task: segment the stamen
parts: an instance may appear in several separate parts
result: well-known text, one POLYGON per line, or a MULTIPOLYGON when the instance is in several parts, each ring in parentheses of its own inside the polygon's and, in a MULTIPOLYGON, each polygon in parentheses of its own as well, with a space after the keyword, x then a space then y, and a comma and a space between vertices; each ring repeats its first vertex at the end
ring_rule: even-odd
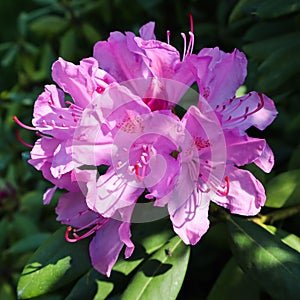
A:
POLYGON ((192 13, 190 11, 189 15, 190 23, 190 30, 193 34, 194 30, 194 25, 192 13))
POLYGON ((69 108, 73 110, 78 111, 80 113, 82 113, 83 110, 84 109, 75 104, 69 101, 64 102, 68 105, 69 105, 69 108))
POLYGON ((186 35, 183 33, 181 33, 181 35, 184 41, 184 46, 183 59, 182 57, 183 61, 186 55, 186 49, 187 45, 186 40, 186 35))
POLYGON ((68 226, 66 231, 65 236, 66 241, 73 243, 79 241, 88 237, 94 233, 104 225, 107 221, 108 220, 103 220, 103 222, 99 222, 87 232, 80 236, 75 232, 78 232, 83 230, 87 227, 86 226, 79 229, 74 229, 70 226, 68 226), (69 236, 71 231, 73 231, 73 237, 75 238, 70 238, 69 236))
POLYGON ((16 135, 16 136, 19 141, 20 142, 25 146, 31 148, 35 147, 34 146, 25 142, 20 136, 18 130, 15 131, 16 135))
POLYGON ((23 123, 15 116, 14 115, 13 119, 18 125, 24 128, 30 130, 32 130, 36 131, 36 128, 34 127, 28 126, 23 123))
POLYGON ((189 33, 190 37, 189 43, 187 51, 187 55, 193 54, 192 53, 194 45, 194 36, 193 32, 190 31, 189 33))
POLYGON ((170 32, 171 31, 167 30, 167 43, 170 44, 170 32))
POLYGON ((229 183, 229 178, 227 176, 223 179, 225 180, 225 184, 224 188, 223 186, 224 190, 217 189, 216 193, 220 195, 218 196, 227 196, 229 192, 230 182, 229 183))
POLYGON ((142 182, 143 180, 143 176, 142 178, 139 174, 139 168, 141 167, 140 163, 136 163, 138 164, 135 164, 134 168, 136 177, 139 182, 142 182))

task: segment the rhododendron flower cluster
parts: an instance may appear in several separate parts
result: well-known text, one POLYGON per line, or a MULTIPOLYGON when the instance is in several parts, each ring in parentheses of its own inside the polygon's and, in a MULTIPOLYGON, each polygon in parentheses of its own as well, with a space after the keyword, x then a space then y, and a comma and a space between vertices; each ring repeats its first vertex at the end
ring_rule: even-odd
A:
POLYGON ((258 214, 266 199, 263 186, 250 172, 240 167, 253 163, 266 172, 270 172, 274 163, 273 154, 265 140, 249 137, 246 130, 252 126, 264 130, 274 119, 277 113, 273 101, 261 93, 251 92, 241 97, 236 97, 236 91, 244 82, 246 75, 247 59, 242 52, 235 50, 228 54, 217 48, 206 48, 193 55, 194 38, 192 22, 188 40, 183 33, 184 49, 182 56, 170 43, 170 32, 167 33, 167 42, 158 41, 154 34, 154 23, 150 22, 141 28, 139 37, 130 32, 112 32, 107 41, 100 41, 95 45, 93 57, 83 59, 78 66, 59 57, 52 67, 52 77, 56 84, 46 85, 44 91, 35 101, 33 127, 25 126, 15 116, 15 121, 24 127, 38 132, 39 137, 32 149, 29 163, 42 172, 43 176, 55 186, 44 193, 44 203, 48 204, 57 188, 65 190, 57 205, 57 220, 67 225, 66 238, 67 242, 77 242, 92 235, 89 249, 93 267, 108 277, 124 245, 126 259, 134 252, 130 229, 131 223, 155 220, 159 217, 154 213, 146 218, 134 219, 133 212, 146 206, 160 208, 170 216, 174 230, 186 244, 196 244, 208 229, 209 225, 208 213, 210 200, 234 213, 248 216, 258 214), (197 99, 186 107, 183 115, 176 115, 182 98, 195 82, 198 87, 197 99))

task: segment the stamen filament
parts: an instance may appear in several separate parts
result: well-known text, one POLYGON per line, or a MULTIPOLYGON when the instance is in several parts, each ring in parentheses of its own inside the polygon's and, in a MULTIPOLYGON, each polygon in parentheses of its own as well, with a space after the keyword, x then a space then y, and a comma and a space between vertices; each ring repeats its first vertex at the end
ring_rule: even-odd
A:
POLYGON ((216 192, 221 196, 227 196, 229 192, 230 184, 229 179, 227 176, 223 179, 225 180, 225 184, 224 188, 225 190, 216 189, 218 190, 216 192))
POLYGON ((13 119, 19 126, 29 130, 33 130, 35 131, 38 130, 34 127, 28 126, 23 123, 15 116, 14 115, 13 119))
POLYGON ((194 25, 192 13, 189 13, 190 25, 190 30, 193 34, 194 30, 194 25))
POLYGON ((20 143, 21 143, 25 146, 31 148, 35 147, 34 146, 25 142, 20 136, 18 130, 15 131, 16 135, 16 136, 20 143))
POLYGON ((191 31, 189 32, 190 38, 189 43, 187 51, 187 55, 193 54, 192 53, 194 45, 194 35, 191 31))
POLYGON ((186 55, 186 49, 187 45, 186 40, 186 35, 183 33, 181 33, 181 35, 184 41, 184 46, 183 59, 182 57, 183 61, 186 55))

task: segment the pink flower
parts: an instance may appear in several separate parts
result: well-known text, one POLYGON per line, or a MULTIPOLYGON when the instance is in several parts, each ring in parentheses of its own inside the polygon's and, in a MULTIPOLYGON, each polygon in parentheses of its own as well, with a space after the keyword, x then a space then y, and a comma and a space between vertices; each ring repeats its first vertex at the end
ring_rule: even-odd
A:
POLYGON ((141 28, 139 38, 130 32, 113 32, 107 41, 99 41, 94 48, 94 58, 83 59, 78 66, 60 59, 53 64, 52 75, 59 88, 54 85, 47 85, 35 103, 33 127, 26 126, 15 119, 23 127, 39 131, 40 138, 34 145, 29 162, 37 169, 42 171, 44 177, 55 185, 44 194, 44 203, 49 203, 56 189, 61 188, 69 191, 60 198, 57 209, 58 221, 71 226, 67 230, 66 239, 73 243, 94 234, 90 247, 90 254, 93 266, 100 272, 109 276, 122 248, 126 246, 125 257, 130 257, 134 247, 130 239, 130 227, 133 211, 138 205, 141 195, 156 207, 167 206, 174 230, 186 244, 196 244, 209 228, 208 208, 212 201, 240 215, 255 215, 265 203, 265 193, 262 184, 249 172, 239 168, 252 162, 266 172, 270 172, 274 163, 273 153, 264 139, 250 138, 246 131, 252 126, 262 130, 272 123, 277 114, 273 101, 261 93, 251 92, 242 97, 235 97, 236 91, 245 81, 247 62, 245 55, 237 50, 227 54, 218 48, 202 49, 197 55, 192 54, 194 42, 193 26, 192 21, 189 42, 183 33, 184 47, 183 57, 171 44, 169 31, 166 43, 156 40, 154 33, 154 23, 150 22, 141 28), (175 107, 194 82, 198 83, 199 93, 194 104, 188 106, 182 119, 175 115, 175 107), (65 93, 71 97, 72 101, 66 101, 65 93), (83 234, 79 235, 82 230, 88 230, 83 234), (97 168, 101 168, 102 172, 98 173, 97 168))
POLYGON ((95 178, 87 183, 88 190, 86 196, 86 200, 89 208, 108 218, 113 216, 117 210, 135 204, 147 187, 148 192, 147 199, 162 198, 172 190, 176 182, 176 178, 180 168, 180 161, 169 155, 178 148, 178 141, 183 138, 183 133, 177 129, 182 127, 178 118, 169 111, 152 111, 138 96, 133 94, 128 88, 120 85, 114 84, 95 99, 92 105, 86 108, 83 113, 82 121, 74 137, 74 148, 73 159, 79 167, 86 165, 97 165, 104 164, 108 166, 106 173, 95 178))
POLYGON ((87 207, 84 195, 78 190, 75 192, 69 192, 61 196, 56 210, 57 216, 58 214, 57 220, 64 224, 70 225, 66 232, 66 240, 69 242, 77 242, 92 235, 93 235, 92 241, 90 242, 89 249, 92 264, 95 269, 109 277, 113 266, 115 263, 124 245, 126 246, 125 253, 125 258, 130 257, 134 249, 134 246, 130 239, 131 235, 129 222, 122 222, 112 218, 104 218, 99 214, 91 210, 87 207), (81 233, 81 231, 85 231, 85 233, 81 233))
POLYGON ((168 205, 175 232, 188 244, 196 244, 209 227, 208 210, 210 200, 228 209, 233 213, 244 215, 254 215, 258 213, 265 202, 266 198, 263 186, 250 172, 237 168, 253 162, 265 172, 270 172, 274 163, 273 153, 265 140, 250 138, 245 131, 252 126, 262 130, 272 122, 277 114, 273 101, 263 94, 252 92, 240 98, 235 98, 235 92, 245 79, 247 61, 244 55, 237 50, 230 54, 222 52, 218 48, 201 50, 197 56, 191 56, 189 62, 195 62, 192 67, 197 78, 200 93, 198 108, 191 106, 182 120, 186 128, 193 137, 193 147, 188 143, 182 144, 183 170, 181 177, 183 181, 177 192, 179 197, 174 200, 170 199, 168 205), (211 58, 211 63, 205 68, 198 68, 198 63, 202 60, 203 56, 211 58), (213 156, 214 148, 218 150, 221 154, 213 156), (212 110, 218 120, 213 120, 212 110), (226 156, 222 157, 222 148, 226 156), (207 103, 212 108, 207 109, 207 103), (218 125, 222 132, 218 131, 218 125), (222 167, 224 171, 222 177, 222 167), (186 199, 183 203, 181 199, 186 199))
POLYGON ((97 42, 94 48, 94 56, 97 60, 101 68, 113 76, 118 83, 127 82, 135 93, 139 95, 148 106, 153 110, 160 110, 167 109, 177 103, 188 88, 195 80, 192 72, 186 61, 193 48, 194 35, 190 31, 190 43, 187 49, 185 34, 183 34, 185 45, 185 53, 182 60, 177 49, 167 43, 156 40, 154 33, 154 22, 149 22, 140 29, 140 37, 136 37, 132 32, 126 32, 125 35, 119 32, 112 32, 108 40, 97 42), (147 90, 143 85, 139 84, 138 78, 146 80, 148 85, 147 90), (175 82, 183 83, 176 88, 175 82), (164 79, 174 80, 173 84, 169 81, 165 81, 164 79))
POLYGON ((32 122, 34 127, 28 127, 16 120, 20 125, 31 130, 35 130, 39 132, 40 139, 35 144, 31 152, 31 158, 29 161, 35 168, 42 171, 44 177, 56 186, 48 190, 44 196, 44 202, 48 204, 54 191, 57 187, 66 189, 70 191, 74 191, 74 164, 72 160, 72 153, 73 137, 75 130, 80 122, 83 109, 100 93, 110 84, 114 81, 111 76, 104 71, 98 68, 97 61, 93 58, 88 58, 81 60, 79 67, 60 58, 52 67, 52 76, 54 80, 63 90, 59 89, 54 85, 46 85, 45 90, 37 99, 34 106, 34 118, 32 122), (71 96, 71 101, 65 101, 65 96, 64 92, 71 96))

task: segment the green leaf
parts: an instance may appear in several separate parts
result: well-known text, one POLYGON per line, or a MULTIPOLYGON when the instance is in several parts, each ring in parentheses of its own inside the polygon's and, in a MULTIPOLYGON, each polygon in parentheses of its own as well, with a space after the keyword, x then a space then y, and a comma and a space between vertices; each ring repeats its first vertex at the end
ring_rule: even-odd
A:
POLYGON ((300 11, 300 1, 298 0, 273 0, 271 1, 262 1, 257 10, 257 15, 263 18, 267 19, 280 17, 286 15, 300 11))
POLYGON ((147 257, 160 248, 174 235, 168 220, 161 220, 153 222, 139 224, 135 224, 132 230, 132 238, 133 242, 136 246, 135 250, 133 254, 129 259, 125 259, 120 257, 113 268, 113 270, 122 273, 127 276, 147 257))
POLYGON ((189 259, 190 248, 184 244, 178 236, 175 236, 148 259, 138 271, 125 291, 121 299, 125 300, 130 299, 134 299, 136 300, 141 299, 146 300, 159 299, 162 297, 167 300, 176 299, 178 293, 179 293, 186 271, 189 259))
POLYGON ((292 170, 282 173, 278 175, 269 182, 266 186, 266 190, 267 200, 265 206, 276 208, 286 207, 300 203, 300 184, 299 186, 300 178, 300 169, 295 169, 297 170, 292 170))
POLYGON ((77 278, 88 270, 90 266, 88 247, 89 240, 86 239, 74 244, 66 242, 64 236, 65 232, 65 228, 62 228, 57 231, 42 245, 37 250, 33 255, 25 267, 19 280, 17 289, 19 299, 29 299, 55 290, 67 284, 77 278))
MULTIPOLYGON (((70 293, 67 297, 66 300, 86 299, 96 299, 93 297, 97 294, 97 289, 99 293, 99 288, 103 289, 101 295, 105 294, 105 298, 110 292, 106 294, 104 293, 105 289, 106 291, 107 284, 113 286, 113 283, 109 282, 107 282, 109 279, 95 270, 93 269, 92 269, 79 279, 72 289, 70 293)), ((99 295, 98 298, 100 299, 99 295)))
POLYGON ((93 299, 94 300, 103 300, 107 299, 107 297, 111 292, 112 291, 114 286, 112 282, 104 281, 97 281, 97 287, 98 289, 97 293, 93 299))
POLYGON ((136 224, 133 230, 133 240, 134 244, 140 244, 145 250, 146 254, 151 254, 155 251, 163 246, 174 234, 172 227, 169 220, 163 219, 158 221, 139 224, 136 224))
POLYGON ((14 244, 7 250, 11 253, 14 254, 18 254, 34 250, 49 238, 50 234, 48 233, 37 233, 39 234, 34 234, 30 236, 24 238, 20 240, 14 244))
POLYGON ((283 230, 270 225, 261 224, 261 226, 270 232, 274 235, 284 243, 288 245, 290 247, 299 252, 300 252, 300 239, 299 237, 295 235, 290 233, 283 230))
POLYGON ((5 67, 9 66, 14 60, 15 62, 15 57, 16 57, 20 49, 18 45, 15 44, 10 47, 3 56, 1 60, 1 65, 5 67))
POLYGON ((74 51, 75 53, 74 49, 76 49, 76 40, 77 36, 76 32, 74 28, 71 28, 62 36, 60 40, 60 44, 59 55, 65 59, 68 60, 72 60, 75 56, 74 51))
POLYGON ((298 299, 300 292, 300 254, 296 251, 288 246, 275 236, 260 226, 253 222, 236 217, 232 217, 228 222, 230 234, 230 240, 233 253, 237 262, 244 272, 248 275, 270 294, 273 299, 298 299))
POLYGON ((53 16, 49 15, 47 16, 43 16, 38 18, 31 22, 30 26, 31 32, 32 30, 35 34, 53 36, 51 35, 56 35, 63 31, 67 26, 68 24, 68 19, 57 16, 51 15, 53 16))
POLYGON ((15 233, 15 234, 21 238, 22 237, 26 237, 40 232, 40 228, 39 228, 37 223, 29 216, 22 214, 18 212, 14 214, 14 219, 12 223, 11 222, 12 229, 15 233))
POLYGON ((13 289, 12 286, 5 282, 1 282, 0 280, 0 299, 7 300, 15 300, 15 294, 13 289))
POLYGON ((258 68, 259 73, 259 77, 257 80, 257 85, 259 90, 263 90, 265 92, 270 92, 276 88, 280 87, 288 82, 294 78, 298 74, 300 66, 300 58, 299 53, 300 41, 299 39, 297 44, 293 43, 290 45, 286 45, 284 48, 280 48, 272 51, 258 68))
POLYGON ((96 31, 94 27, 93 27, 87 23, 83 23, 82 26, 82 30, 84 35, 88 41, 92 44, 96 43, 97 41, 101 40, 101 36, 98 31, 96 31))
POLYGON ((243 17, 255 14, 257 7, 261 1, 262 0, 240 0, 233 9, 229 17, 229 21, 230 23, 235 22, 243 17))
POLYGON ((257 286, 241 269, 232 257, 225 266, 216 281, 213 287, 208 296, 207 300, 232 300, 234 295, 235 299, 251 300, 260 299, 260 290, 257 286), (247 293, 244 292, 247 291, 247 293))
POLYGON ((297 32, 291 32, 293 33, 288 33, 256 42, 245 45, 243 48, 247 55, 254 58, 259 61, 263 61, 271 55, 274 51, 275 50, 282 49, 286 49, 287 44, 289 48, 293 47, 297 48, 298 47, 300 43, 299 38, 299 33, 297 32))

